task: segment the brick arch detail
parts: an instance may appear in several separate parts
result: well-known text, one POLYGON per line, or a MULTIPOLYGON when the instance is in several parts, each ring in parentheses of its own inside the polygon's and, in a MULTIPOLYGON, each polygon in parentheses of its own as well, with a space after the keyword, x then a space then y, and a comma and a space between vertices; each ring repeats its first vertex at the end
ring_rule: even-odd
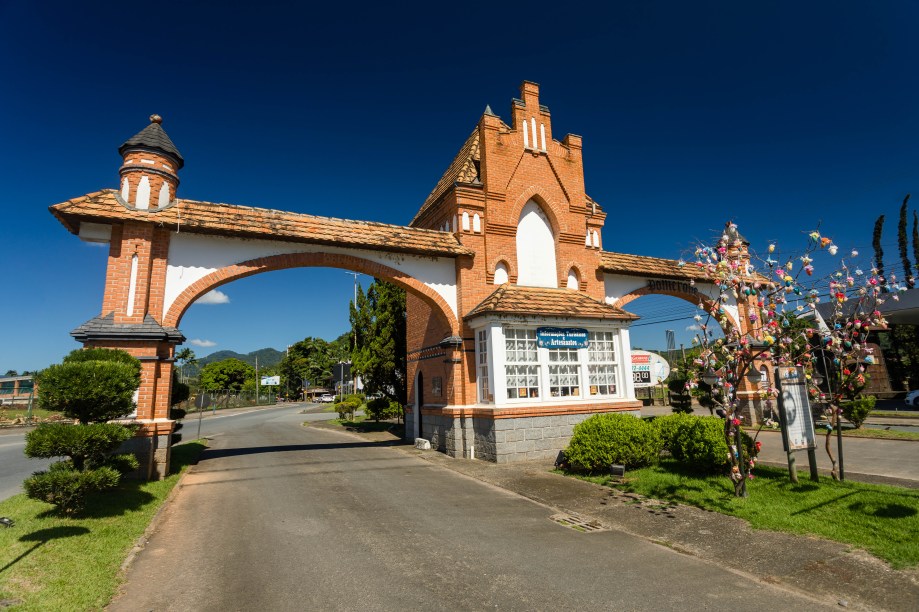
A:
POLYGON ((567 278, 569 270, 574 269, 577 275, 579 283, 579 291, 584 291, 588 282, 583 270, 583 265, 573 260, 570 260, 563 264, 561 271, 561 277, 559 280, 559 287, 563 287, 567 286, 567 278))
POLYGON ((185 289, 170 307, 164 319, 164 326, 177 327, 186 311, 194 301, 209 291, 235 280, 265 272, 302 267, 327 267, 340 268, 362 273, 391 282, 415 294, 432 307, 433 312, 438 313, 453 335, 460 335, 460 326, 450 307, 440 295, 417 279, 394 268, 362 258, 349 255, 317 252, 285 254, 262 257, 224 267, 213 272, 200 279, 185 289))
POLYGON ((504 255, 493 256, 488 265, 487 273, 493 276, 496 270, 498 264, 503 262, 507 266, 509 277, 516 278, 517 274, 516 266, 511 257, 504 255))
POLYGON ((559 219, 561 215, 560 207, 556 205, 555 201, 543 186, 539 185, 531 185, 524 190, 516 200, 511 210, 510 220, 516 225, 519 221, 522 210, 528 201, 535 200, 547 215, 557 244, 562 230, 559 219))
MULTIPOLYGON (((624 308, 626 304, 640 297, 647 295, 667 295, 681 299, 697 305, 701 301, 708 311, 717 304, 712 299, 700 294, 694 294, 668 290, 652 290, 648 287, 642 287, 631 292, 623 296, 611 305, 621 308, 624 308)), ((725 315, 732 325, 743 333, 746 333, 746 329, 741 327, 730 313, 725 312, 725 315)))

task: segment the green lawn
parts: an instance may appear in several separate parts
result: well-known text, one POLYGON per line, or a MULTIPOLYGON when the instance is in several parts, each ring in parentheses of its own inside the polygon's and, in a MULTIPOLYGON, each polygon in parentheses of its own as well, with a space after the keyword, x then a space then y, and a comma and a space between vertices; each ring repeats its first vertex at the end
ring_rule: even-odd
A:
POLYGON ((60 517, 51 513, 52 505, 32 500, 21 494, 0 503, 0 515, 15 519, 15 527, 0 530, 0 599, 21 602, 14 610, 101 610, 115 593, 121 578, 119 569, 131 549, 178 480, 179 472, 195 461, 206 444, 201 440, 175 446, 172 450, 172 475, 162 481, 151 482, 125 481, 118 490, 90 498, 84 515, 78 518, 60 517))
MULTIPOLYGON (((21 417, 25 419, 28 415, 28 410, 27 406, 18 406, 14 408, 9 408, 9 407, 0 409, 0 419, 11 421, 21 417)), ((52 416, 62 416, 62 412, 53 412, 33 407, 32 412, 32 418, 43 420, 52 416)))
POLYGON ((755 528, 820 536, 864 548, 898 569, 919 566, 919 491, 881 485, 873 485, 849 481, 839 483, 823 476, 819 482, 811 482, 806 472, 799 473, 800 484, 789 483, 787 470, 762 466, 756 468, 754 479, 748 482, 749 498, 735 498, 730 480, 723 476, 701 476, 682 470, 676 462, 667 459, 657 466, 629 471, 625 482, 615 483, 608 477, 587 477, 591 481, 660 500, 673 501, 746 519, 755 528))

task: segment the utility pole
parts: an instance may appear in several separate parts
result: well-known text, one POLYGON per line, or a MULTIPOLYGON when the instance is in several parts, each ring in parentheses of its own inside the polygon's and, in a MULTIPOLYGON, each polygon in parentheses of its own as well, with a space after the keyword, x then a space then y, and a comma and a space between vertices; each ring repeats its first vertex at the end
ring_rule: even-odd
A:
MULTIPOLYGON (((352 372, 352 393, 356 393, 356 377, 354 376, 353 361, 353 355, 356 351, 356 331, 352 326, 352 335, 353 339, 352 346, 352 359, 348 360, 352 363, 351 374, 352 372)), ((358 308, 357 301, 357 278, 360 273, 348 271, 346 274, 352 275, 354 279, 354 295, 353 302, 356 313, 358 308)), ((343 381, 343 371, 342 373, 342 383, 343 381)))
POLYGON ((255 372, 256 394, 255 402, 257 406, 259 403, 259 389, 260 381, 258 371, 259 370, 258 363, 258 357, 256 354, 255 361, 255 372))

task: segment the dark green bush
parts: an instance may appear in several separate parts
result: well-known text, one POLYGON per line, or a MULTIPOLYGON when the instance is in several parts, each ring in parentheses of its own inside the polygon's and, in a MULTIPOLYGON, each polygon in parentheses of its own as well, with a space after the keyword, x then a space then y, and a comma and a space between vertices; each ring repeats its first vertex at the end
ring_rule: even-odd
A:
POLYGON ((73 468, 78 471, 97 468, 108 464, 111 455, 125 441, 132 437, 133 433, 131 428, 118 424, 102 423, 87 425, 76 425, 51 423, 40 425, 26 435, 25 453, 28 457, 41 458, 68 457, 73 468))
POLYGON ((657 428, 664 448, 668 450, 672 449, 675 438, 680 428, 685 427, 693 421, 696 417, 683 413, 673 413, 673 414, 656 417, 649 423, 653 426, 657 428))
POLYGON ((860 428, 871 412, 874 408, 876 401, 874 395, 865 397, 842 403, 841 408, 843 412, 843 416, 854 425, 856 429, 860 428))
POLYGON ((138 370, 133 365, 117 361, 96 361, 66 360, 61 364, 51 365, 38 376, 38 396, 40 408, 62 412, 67 416, 83 423, 105 422, 128 414, 134 409, 133 395, 140 382, 138 370))
MULTIPOLYGON (((727 441, 725 437, 724 420, 717 417, 688 417, 688 419, 678 423, 670 443, 670 450, 673 457, 688 467, 703 472, 720 472, 731 464, 727 441)), ((745 460, 749 460, 753 442, 747 434, 742 432, 745 460)))
POLYGON ((651 464, 658 460, 661 449, 661 441, 657 428, 642 420, 626 414, 597 414, 575 426, 571 441, 565 452, 569 463, 575 470, 594 471, 607 470, 611 464, 622 464, 629 468, 651 464))
POLYGON ((366 406, 366 410, 369 417, 377 421, 399 417, 404 409, 400 403, 387 397, 380 397, 368 402, 366 406))
POLYGON ((86 496, 91 493, 116 487, 120 480, 120 474, 115 468, 105 467, 84 471, 75 471, 69 461, 53 463, 47 471, 37 472, 24 481, 23 485, 28 497, 55 505, 60 513, 69 515, 78 514, 84 508, 86 496))
POLYGON ((339 415, 340 419, 354 420, 354 414, 361 406, 363 402, 363 396, 358 394, 352 394, 344 397, 342 401, 335 404, 335 408, 339 415))

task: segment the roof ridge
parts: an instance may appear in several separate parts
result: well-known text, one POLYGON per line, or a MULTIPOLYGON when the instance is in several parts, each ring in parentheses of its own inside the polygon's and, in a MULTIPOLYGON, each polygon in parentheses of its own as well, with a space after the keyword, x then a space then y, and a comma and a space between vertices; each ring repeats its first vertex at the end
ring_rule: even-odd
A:
POLYGON ((429 194, 418 211, 410 222, 410 225, 414 223, 445 193, 449 190, 450 186, 458 182, 473 182, 458 180, 468 173, 468 165, 479 158, 479 130, 478 124, 463 144, 429 194))

